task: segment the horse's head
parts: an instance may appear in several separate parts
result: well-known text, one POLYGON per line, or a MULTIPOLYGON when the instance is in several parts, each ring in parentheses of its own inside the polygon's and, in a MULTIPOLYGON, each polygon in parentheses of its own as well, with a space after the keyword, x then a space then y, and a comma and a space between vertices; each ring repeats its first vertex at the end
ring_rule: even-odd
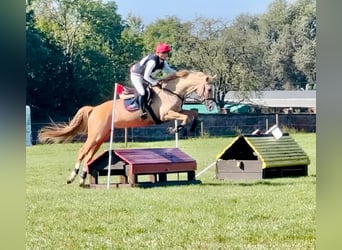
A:
POLYGON ((171 75, 170 75, 163 80, 169 87, 169 91, 175 94, 183 100, 184 98, 192 93, 196 93, 198 97, 196 99, 203 103, 209 111, 212 111, 215 107, 214 91, 214 87, 212 83, 213 79, 217 76, 212 77, 207 75, 202 72, 196 72, 185 70, 181 70, 171 75), (172 87, 172 81, 174 84, 172 87))
POLYGON ((216 74, 215 76, 209 76, 202 73, 203 75, 203 81, 199 86, 196 91, 197 95, 200 97, 200 101, 205 105, 208 111, 210 111, 214 110, 216 103, 214 97, 214 86, 212 83, 212 81, 216 78, 216 74))

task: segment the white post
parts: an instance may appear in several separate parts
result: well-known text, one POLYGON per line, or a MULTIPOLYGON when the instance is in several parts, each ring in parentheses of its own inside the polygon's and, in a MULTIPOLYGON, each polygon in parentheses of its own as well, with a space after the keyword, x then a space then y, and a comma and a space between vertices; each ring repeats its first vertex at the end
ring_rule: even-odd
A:
MULTIPOLYGON (((178 142, 179 136, 179 134, 177 130, 176 130, 175 135, 175 147, 178 148, 179 146, 178 142)), ((178 123, 177 119, 176 121, 175 119, 175 128, 177 129, 178 123)))
POLYGON ((203 123, 202 121, 200 125, 201 129, 200 128, 201 132, 199 133, 201 133, 201 137, 205 136, 204 135, 204 128, 203 123))
POLYGON ((111 169, 112 151, 112 144, 114 133, 114 119, 116 103, 117 87, 117 83, 115 83, 114 90, 113 103, 112 112, 111 129, 110 141, 109 154, 108 168, 107 185, 107 189, 109 189, 110 185, 110 175, 111 169))
POLYGON ((31 113, 30 108, 27 104, 26 106, 26 146, 32 146, 32 137, 31 120, 31 113))

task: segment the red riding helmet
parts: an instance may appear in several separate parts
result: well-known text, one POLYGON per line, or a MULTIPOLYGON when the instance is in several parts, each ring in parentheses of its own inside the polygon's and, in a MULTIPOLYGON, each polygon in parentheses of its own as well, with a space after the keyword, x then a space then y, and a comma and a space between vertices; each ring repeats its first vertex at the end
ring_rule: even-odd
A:
POLYGON ((167 44, 165 43, 161 43, 157 45, 156 49, 156 53, 169 53, 171 50, 170 46, 167 44))

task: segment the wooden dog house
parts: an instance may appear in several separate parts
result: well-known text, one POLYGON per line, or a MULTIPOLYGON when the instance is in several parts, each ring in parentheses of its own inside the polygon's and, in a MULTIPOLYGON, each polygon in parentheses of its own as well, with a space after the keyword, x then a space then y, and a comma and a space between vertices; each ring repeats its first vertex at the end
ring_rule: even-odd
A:
POLYGON ((308 175, 308 166, 310 163, 309 157, 297 143, 288 133, 284 133, 282 137, 276 140, 273 135, 267 135, 263 134, 259 135, 241 135, 235 138, 230 145, 225 148, 222 153, 218 154, 216 161, 216 179, 257 179, 283 177, 306 176, 308 175))

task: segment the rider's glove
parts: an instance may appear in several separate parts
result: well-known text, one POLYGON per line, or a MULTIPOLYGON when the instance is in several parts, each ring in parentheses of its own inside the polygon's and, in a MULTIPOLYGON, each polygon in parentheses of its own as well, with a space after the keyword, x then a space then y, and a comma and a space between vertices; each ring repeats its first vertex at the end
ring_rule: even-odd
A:
POLYGON ((157 83, 157 85, 159 88, 163 88, 163 82, 164 84, 163 80, 159 80, 157 83))

